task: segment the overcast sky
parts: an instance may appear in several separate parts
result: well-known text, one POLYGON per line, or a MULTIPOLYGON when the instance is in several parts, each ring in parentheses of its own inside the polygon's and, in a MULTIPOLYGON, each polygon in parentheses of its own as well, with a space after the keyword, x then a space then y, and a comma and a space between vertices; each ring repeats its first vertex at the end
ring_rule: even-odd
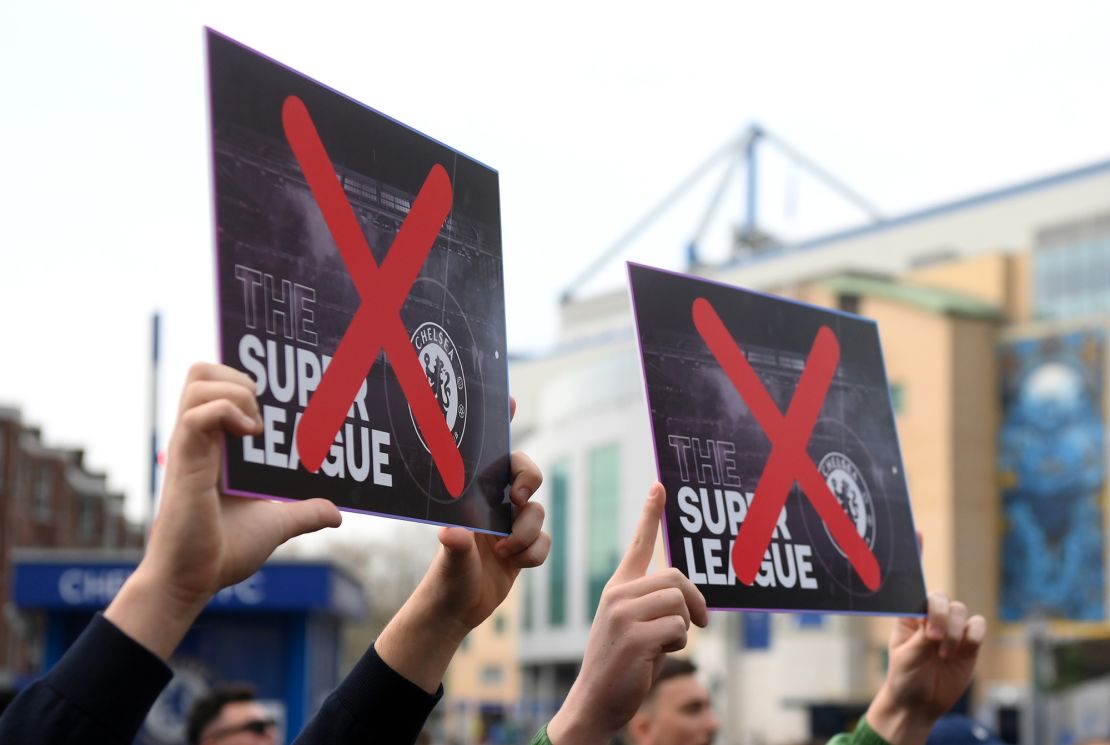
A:
MULTIPOLYGON (((165 438, 188 362, 216 357, 202 25, 207 24, 496 168, 500 174, 510 350, 536 352, 550 346, 556 333, 558 292, 590 261, 712 152, 755 120, 798 147, 891 215, 1110 157, 1110 43, 1110 5, 1100 3, 928 2, 909 12, 905 3, 656 3, 652 2, 354 3, 211 2, 129 4, 8 0, 0 4, 0 131, 4 144, 0 200, 4 269, 0 274, 4 356, 0 365, 0 401, 20 407, 51 444, 84 446, 92 467, 105 470, 137 515, 145 492, 149 312, 163 311, 166 337, 161 418, 165 438)), ((622 257, 675 267, 708 197, 707 185, 622 257)), ((768 217, 806 233, 802 214, 818 203, 787 168, 762 199, 768 217)), ((739 218, 741 200, 729 198, 722 225, 739 218)))

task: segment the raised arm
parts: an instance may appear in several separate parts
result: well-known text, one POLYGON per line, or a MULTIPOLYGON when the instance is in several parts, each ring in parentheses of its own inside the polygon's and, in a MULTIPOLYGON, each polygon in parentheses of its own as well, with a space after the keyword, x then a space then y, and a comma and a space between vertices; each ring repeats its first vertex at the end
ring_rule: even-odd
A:
POLYGON ((448 665, 467 634, 488 618, 507 596, 521 569, 541 565, 550 551, 551 537, 542 531, 544 512, 541 504, 529 501, 543 481, 539 469, 528 456, 518 451, 511 456, 510 498, 516 511, 510 536, 504 537, 474 533, 459 527, 441 528, 438 534, 440 549, 419 585, 344 681, 334 691, 295 742, 300 745, 360 742, 385 742, 396 745, 414 742, 442 692, 441 681, 448 665))
POLYGON ((889 661, 887 677, 865 715, 866 727, 861 726, 853 736, 840 736, 834 743, 874 742, 872 732, 891 745, 923 745, 936 721, 954 705, 970 684, 980 648, 986 633, 986 622, 981 615, 970 616, 965 603, 950 600, 944 592, 934 592, 929 595, 927 619, 908 618, 897 621, 889 642, 889 661))
POLYGON ((170 440, 161 504, 143 559, 103 615, 116 626, 162 659, 167 659, 216 591, 245 579, 258 570, 278 545, 298 535, 341 524, 340 510, 324 498, 282 503, 221 495, 217 486, 225 432, 238 436, 261 433, 262 426, 253 382, 246 374, 222 365, 198 363, 190 369, 179 407, 178 418, 170 440))
POLYGON ((252 575, 279 544, 293 536, 340 524, 339 511, 323 499, 281 504, 222 496, 217 488, 224 431, 234 435, 257 434, 261 429, 253 383, 246 375, 222 366, 198 363, 190 369, 170 443, 161 506, 143 559, 101 617, 97 616, 53 669, 22 692, 0 717, 0 741, 34 744, 84 742, 131 744, 152 704, 172 675, 165 663, 215 591, 252 575))
POLYGON ((563 705, 543 732, 533 742, 544 742, 545 736, 552 745, 605 745, 635 714, 646 697, 667 653, 685 648, 690 622, 703 627, 708 623, 706 603, 700 591, 677 569, 663 569, 648 575, 665 500, 664 487, 656 482, 651 488, 631 543, 621 563, 604 589, 589 636, 581 670, 563 705))

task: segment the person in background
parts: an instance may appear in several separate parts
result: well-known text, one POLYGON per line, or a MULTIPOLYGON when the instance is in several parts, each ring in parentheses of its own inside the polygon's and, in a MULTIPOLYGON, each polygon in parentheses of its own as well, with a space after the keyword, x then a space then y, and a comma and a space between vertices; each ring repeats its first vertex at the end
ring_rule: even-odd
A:
POLYGON ((191 745, 277 745, 277 722, 271 714, 258 700, 256 690, 248 684, 229 684, 216 687, 197 700, 191 708, 186 727, 186 742, 191 745))
POLYGON ((632 745, 644 743, 695 743, 703 745, 713 742, 720 725, 712 706, 708 689, 697 677, 697 668, 690 660, 668 655, 645 700, 626 728, 627 737, 632 745))
POLYGON ((998 739, 990 730, 981 724, 963 715, 949 714, 940 718, 934 726, 927 740, 925 745, 1005 745, 1002 740, 998 739))

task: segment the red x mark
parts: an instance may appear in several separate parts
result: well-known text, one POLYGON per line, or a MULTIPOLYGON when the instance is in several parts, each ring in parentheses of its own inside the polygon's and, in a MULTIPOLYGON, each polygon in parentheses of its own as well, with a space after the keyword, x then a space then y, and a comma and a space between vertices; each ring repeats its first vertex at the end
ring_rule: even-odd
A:
POLYGON ((296 436, 300 459, 311 473, 318 470, 360 388, 382 348, 389 357, 422 436, 452 498, 460 497, 464 484, 465 472, 463 460, 398 314, 452 206, 452 186, 445 170, 438 164, 432 168, 379 269, 307 109, 299 98, 291 95, 284 100, 282 115, 284 131, 362 300, 302 418, 296 436))
POLYGON ((771 453, 735 542, 731 558, 736 576, 747 585, 753 584, 792 486, 796 480, 866 586, 874 592, 880 585, 880 570, 876 559, 807 453, 806 448, 839 361, 839 346, 835 334, 825 325, 819 330, 785 417, 781 413, 711 304, 703 297, 693 302, 692 314, 696 328, 772 443, 771 453))

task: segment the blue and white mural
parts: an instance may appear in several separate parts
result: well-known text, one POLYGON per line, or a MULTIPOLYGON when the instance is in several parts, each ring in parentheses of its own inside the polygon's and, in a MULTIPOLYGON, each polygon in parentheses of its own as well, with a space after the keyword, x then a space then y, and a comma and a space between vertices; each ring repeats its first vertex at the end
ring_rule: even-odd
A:
POLYGON ((1000 349, 1003 422, 999 436, 998 468, 1002 486, 1002 514, 1000 619, 1015 622, 1032 616, 1093 622, 1105 618, 1103 511, 1102 494, 1105 475, 1102 391, 1104 333, 1099 330, 1005 343, 1000 349))

